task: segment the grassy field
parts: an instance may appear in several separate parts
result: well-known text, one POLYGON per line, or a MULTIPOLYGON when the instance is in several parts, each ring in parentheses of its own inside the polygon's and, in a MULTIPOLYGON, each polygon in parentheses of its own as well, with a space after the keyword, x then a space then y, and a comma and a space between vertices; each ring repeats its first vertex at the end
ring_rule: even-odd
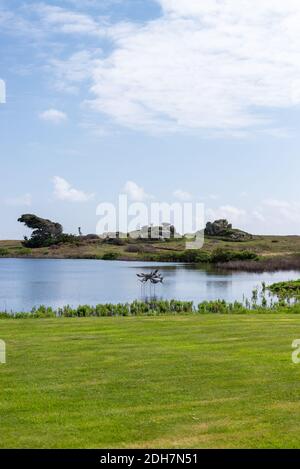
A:
POLYGON ((75 448, 128 447, 237 448, 295 448, 300 446, 299 420, 300 414, 300 367, 291 362, 292 341, 300 337, 300 317, 296 315, 272 314, 253 314, 245 316, 192 315, 157 317, 2 320, 0 324, 0 337, 7 343, 7 365, 0 365, 0 448, 75 448))
MULTIPOLYGON (((22 247, 21 241, 0 241, 0 257, 26 257, 49 258, 97 258, 102 259, 104 255, 113 254, 117 259, 124 260, 151 260, 157 257, 171 254, 182 253, 185 249, 185 239, 179 239, 177 240, 170 240, 166 242, 158 241, 151 242, 135 241, 128 242, 124 241, 122 245, 117 245, 106 243, 101 240, 84 241, 73 244, 63 244, 46 248, 30 249, 22 247)), ((202 251, 209 253, 219 248, 232 251, 248 251, 253 252, 260 256, 268 256, 266 257, 300 255, 300 236, 255 236, 252 240, 241 242, 234 242, 221 239, 206 237, 205 243, 202 251)))

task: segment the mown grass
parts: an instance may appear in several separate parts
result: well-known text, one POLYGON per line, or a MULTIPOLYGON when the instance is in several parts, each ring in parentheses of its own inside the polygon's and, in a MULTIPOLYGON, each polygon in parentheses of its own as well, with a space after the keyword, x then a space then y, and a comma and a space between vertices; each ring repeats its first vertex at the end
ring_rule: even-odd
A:
POLYGON ((291 342, 300 336, 300 317, 296 315, 254 313, 250 315, 192 315, 149 317, 79 318, 9 320, 0 320, 0 337, 7 343, 7 365, 0 365, 0 448, 112 448, 151 447, 180 448, 295 448, 300 446, 299 420, 300 412, 300 367, 291 362, 291 342))

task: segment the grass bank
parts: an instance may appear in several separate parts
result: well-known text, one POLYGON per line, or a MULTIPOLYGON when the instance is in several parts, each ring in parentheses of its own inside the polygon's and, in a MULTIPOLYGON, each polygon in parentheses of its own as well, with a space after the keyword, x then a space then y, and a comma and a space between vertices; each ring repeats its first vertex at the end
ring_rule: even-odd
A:
POLYGON ((266 295, 266 286, 263 284, 262 292, 255 288, 251 301, 246 298, 244 303, 237 302, 229 303, 223 300, 207 301, 202 302, 195 306, 194 302, 175 300, 150 300, 145 302, 136 300, 131 303, 85 305, 81 305, 77 307, 66 306, 58 308, 49 307, 42 305, 38 307, 34 307, 30 312, 0 312, 0 320, 40 319, 57 318, 55 319, 66 318, 115 317, 144 316, 182 315, 191 314, 197 315, 210 314, 244 315, 247 314, 272 314, 276 313, 295 314, 300 314, 300 302, 294 297, 292 304, 289 297, 285 298, 281 297, 267 300, 266 295))
POLYGON ((7 365, 0 365, 1 448, 126 448, 130 447, 193 448, 296 448, 300 446, 299 421, 300 368, 291 361, 291 342, 300 336, 300 316, 279 314, 237 316, 223 315, 186 315, 153 317, 71 318, 14 321, 4 320, 0 322, 0 336, 7 344, 7 365))

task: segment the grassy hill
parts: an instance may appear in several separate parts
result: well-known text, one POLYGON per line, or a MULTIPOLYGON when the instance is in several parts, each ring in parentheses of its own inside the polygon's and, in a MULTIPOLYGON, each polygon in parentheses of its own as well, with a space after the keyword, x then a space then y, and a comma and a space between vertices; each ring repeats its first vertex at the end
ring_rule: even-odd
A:
POLYGON ((199 315, 123 318, 101 318, 2 320, 0 324, 0 335, 7 343, 7 365, 0 365, 1 431, 0 448, 126 448, 130 447, 151 448, 299 448, 300 436, 297 416, 300 410, 299 395, 300 391, 299 366, 293 364, 291 358, 293 340, 300 336, 300 318, 297 314, 253 314, 244 316, 199 315))
MULTIPOLYGON (((102 259, 168 261, 175 260, 189 261, 185 249, 185 239, 162 241, 124 240, 116 240, 108 242, 101 240, 82 240, 78 239, 76 242, 57 245, 45 248, 30 249, 23 247, 21 241, 0 241, 0 257, 19 257, 42 258, 81 258, 102 259)), ((241 242, 225 240, 221 238, 211 237, 206 237, 204 246, 201 252, 205 259, 205 253, 209 255, 217 250, 221 250, 233 252, 248 252, 255 253, 263 259, 271 259, 275 258, 279 260, 295 258, 300 265, 300 236, 255 236, 253 239, 241 242)))

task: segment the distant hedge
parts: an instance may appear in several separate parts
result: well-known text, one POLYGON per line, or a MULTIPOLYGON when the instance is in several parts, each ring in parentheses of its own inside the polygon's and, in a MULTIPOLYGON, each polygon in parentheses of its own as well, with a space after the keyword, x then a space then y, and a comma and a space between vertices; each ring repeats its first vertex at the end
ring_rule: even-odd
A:
POLYGON ((256 253, 249 251, 233 251, 221 249, 217 249, 211 253, 211 262, 214 263, 224 263, 232 261, 238 261, 255 260, 259 260, 259 258, 256 253))
POLYGON ((200 250, 188 250, 177 252, 173 251, 162 253, 146 255, 148 260, 164 262, 174 262, 197 263, 214 263, 212 264, 223 263, 234 261, 259 260, 259 258, 256 253, 249 251, 232 251, 219 248, 211 252, 204 251, 200 250))

